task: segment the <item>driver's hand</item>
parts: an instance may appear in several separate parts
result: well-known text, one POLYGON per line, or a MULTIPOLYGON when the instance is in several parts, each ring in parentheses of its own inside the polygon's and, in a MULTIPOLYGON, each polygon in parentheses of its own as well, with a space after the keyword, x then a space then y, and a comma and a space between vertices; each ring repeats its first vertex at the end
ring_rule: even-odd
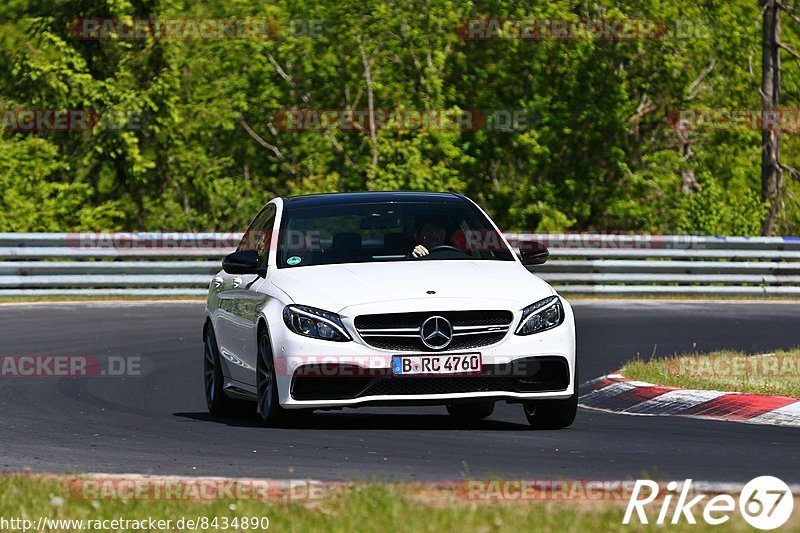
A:
POLYGON ((428 249, 424 246, 420 244, 415 247, 412 252, 412 257, 417 258, 430 254, 429 253, 428 249))

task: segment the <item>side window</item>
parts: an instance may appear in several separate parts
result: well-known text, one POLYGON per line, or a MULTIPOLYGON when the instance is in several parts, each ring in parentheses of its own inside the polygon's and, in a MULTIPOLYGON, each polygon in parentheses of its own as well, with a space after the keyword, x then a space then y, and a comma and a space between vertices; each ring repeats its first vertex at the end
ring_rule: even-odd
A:
POLYGON ((258 213, 244 234, 237 248, 237 251, 248 250, 256 250, 262 263, 265 262, 269 249, 276 212, 275 204, 268 204, 258 213))

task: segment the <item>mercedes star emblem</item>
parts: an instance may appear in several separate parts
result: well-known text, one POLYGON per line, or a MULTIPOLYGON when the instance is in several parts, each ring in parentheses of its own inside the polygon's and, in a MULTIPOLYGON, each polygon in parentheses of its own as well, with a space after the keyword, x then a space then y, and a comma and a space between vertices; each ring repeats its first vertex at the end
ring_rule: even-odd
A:
POLYGON ((453 331, 450 322, 445 318, 441 316, 432 316, 425 320, 420 327, 420 336, 424 345, 432 349, 439 350, 443 349, 449 345, 453 336, 453 331))

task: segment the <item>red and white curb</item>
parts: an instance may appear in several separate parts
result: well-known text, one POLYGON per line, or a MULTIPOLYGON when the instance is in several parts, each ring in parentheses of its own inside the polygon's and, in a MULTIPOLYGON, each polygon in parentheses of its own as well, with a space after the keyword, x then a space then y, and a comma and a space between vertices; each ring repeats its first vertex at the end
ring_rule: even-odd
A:
POLYGON ((656 385, 644 382, 631 380, 617 373, 604 376, 585 383, 581 386, 579 403, 582 407, 609 412, 648 416, 682 416, 696 418, 735 421, 746 423, 800 427, 800 399, 780 396, 701 390, 693 390, 656 385))

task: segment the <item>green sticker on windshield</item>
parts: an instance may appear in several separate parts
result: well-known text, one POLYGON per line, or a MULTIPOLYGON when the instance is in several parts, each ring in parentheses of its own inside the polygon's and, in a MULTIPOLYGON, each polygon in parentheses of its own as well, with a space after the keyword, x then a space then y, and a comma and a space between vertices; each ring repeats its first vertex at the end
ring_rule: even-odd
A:
POLYGON ((297 256, 293 256, 287 259, 287 264, 293 266, 298 264, 302 261, 301 257, 297 256))

